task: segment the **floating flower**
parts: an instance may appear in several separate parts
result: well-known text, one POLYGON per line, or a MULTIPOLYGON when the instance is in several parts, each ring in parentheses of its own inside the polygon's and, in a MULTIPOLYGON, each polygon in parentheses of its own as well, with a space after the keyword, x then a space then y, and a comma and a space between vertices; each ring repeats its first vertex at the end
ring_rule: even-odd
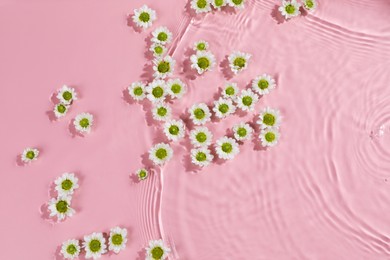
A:
POLYGON ((194 51, 207 51, 209 47, 209 46, 208 42, 204 41, 205 40, 201 40, 194 43, 194 51))
POLYGON ((244 4, 245 0, 227 0, 228 4, 232 7, 234 7, 240 9, 244 9, 244 4))
POLYGON ((84 247, 86 253, 85 258, 89 259, 90 258, 97 259, 107 252, 106 241, 102 233, 97 233, 95 232, 91 234, 86 236, 84 236, 83 248, 84 247))
POLYGON ((154 65, 153 68, 155 72, 154 75, 154 77, 159 78, 165 78, 168 76, 172 75, 176 61, 170 56, 166 56, 164 57, 154 61, 154 65))
POLYGON ((275 81, 270 75, 264 74, 262 75, 257 77, 253 80, 252 85, 252 89, 256 92, 261 95, 265 95, 270 93, 270 91, 274 89, 276 85, 275 81))
POLYGON ((159 58, 163 56, 167 51, 167 49, 163 44, 157 43, 153 43, 150 48, 149 50, 151 51, 154 57, 159 58))
POLYGON ((137 26, 142 28, 145 29, 146 29, 153 25, 151 24, 157 19, 156 12, 152 9, 147 6, 148 5, 143 5, 141 8, 137 9, 134 10, 133 20, 134 22, 137 26))
POLYGON ((163 102, 158 102, 152 109, 152 114, 154 119, 160 121, 165 121, 169 119, 171 115, 171 109, 167 104, 163 102))
POLYGON ((56 186, 55 189, 58 193, 59 196, 66 196, 71 195, 75 192, 73 191, 79 187, 78 182, 78 178, 73 174, 75 173, 64 173, 62 176, 58 177, 55 181, 56 186))
POLYGON ((239 51, 235 51, 237 52, 234 52, 228 57, 229 65, 231 69, 231 71, 237 74, 243 70, 247 68, 249 60, 250 60, 251 56, 251 54, 245 53, 239 51))
POLYGON ((66 115, 68 110, 68 106, 64 104, 60 103, 56 105, 53 111, 56 117, 56 118, 60 118, 66 115))
POLYGON ((138 178, 140 181, 143 180, 147 179, 149 174, 147 169, 143 168, 139 169, 136 173, 136 174, 138 177, 138 178))
POLYGON ((152 32, 152 42, 162 44, 164 45, 170 43, 172 40, 172 34, 167 27, 160 26, 162 27, 159 27, 152 32))
POLYGON ((35 148, 25 148, 21 156, 21 160, 25 163, 28 163, 37 160, 37 159, 39 155, 39 150, 35 148))
POLYGON ((211 3, 211 5, 215 8, 219 10, 221 9, 221 7, 225 6, 227 4, 226 0, 212 0, 211 3))
POLYGON ((261 140, 262 146, 267 147, 267 146, 271 147, 276 145, 277 144, 280 137, 280 134, 277 128, 268 128, 262 130, 259 136, 260 140, 261 140))
POLYGON ((129 94, 134 100, 139 101, 143 100, 146 96, 145 91, 146 86, 145 85, 143 82, 138 81, 133 83, 128 87, 128 92, 129 94))
POLYGON ((238 88, 236 83, 228 83, 230 82, 226 83, 222 91, 222 96, 225 98, 229 98, 233 99, 237 96, 238 92, 238 88))
POLYGON ((164 97, 168 94, 166 89, 166 85, 165 81, 161 80, 155 80, 149 84, 146 88, 147 93, 147 98, 152 102, 161 102, 166 98, 164 97))
POLYGON ((282 2, 282 6, 279 7, 279 10, 281 14, 286 18, 284 19, 289 19, 297 16, 300 15, 300 10, 299 12, 300 4, 295 0, 283 0, 282 2))
POLYGON ((196 13, 202 13, 211 11, 211 9, 210 0, 191 0, 191 8, 195 10, 196 13))
POLYGON ((259 115, 259 119, 257 121, 261 128, 262 129, 273 127, 279 127, 281 119, 280 113, 279 110, 267 107, 261 111, 259 115))
POLYGON ((185 126, 182 120, 170 120, 164 123, 164 132, 168 139, 173 141, 177 141, 181 139, 185 136, 185 126))
POLYGON ((315 0, 304 0, 302 1, 302 5, 307 11, 312 12, 314 12, 316 10, 317 6, 317 1, 315 0))
POLYGON ((114 252, 117 254, 121 251, 125 249, 127 241, 127 229, 118 227, 117 227, 110 229, 109 246, 109 250, 114 252))
POLYGON ((92 125, 93 125, 93 115, 89 113, 81 113, 75 117, 74 123, 75 129, 81 133, 90 133, 92 125))
POLYGON ((63 220, 67 217, 70 217, 74 215, 75 211, 75 210, 70 207, 71 201, 71 197, 67 196, 60 196, 57 198, 53 198, 49 201, 48 208, 50 212, 50 217, 57 217, 58 220, 63 220))
POLYGON ((152 147, 149 152, 149 157, 152 162, 157 165, 162 165, 168 161, 172 158, 173 152, 172 148, 167 144, 163 143, 159 143, 152 147))
POLYGON ((170 81, 169 79, 166 85, 167 85, 168 92, 172 99, 173 98, 181 98, 186 92, 186 85, 179 79, 171 79, 170 81))
POLYGON ((215 149, 217 154, 220 159, 229 160, 234 158, 239 152, 239 146, 237 142, 232 138, 227 137, 223 137, 218 140, 217 140, 215 149))
POLYGON ((201 148, 192 149, 191 152, 191 159, 192 163, 198 166, 205 167, 203 166, 208 166, 212 161, 214 157, 211 153, 209 149, 205 147, 201 147, 201 148))
POLYGON ((255 105, 258 101, 259 100, 258 96, 251 90, 249 89, 247 90, 243 90, 239 96, 236 99, 237 106, 242 110, 245 111, 251 111, 253 110, 255 105))
POLYGON ((233 127, 234 138, 238 141, 242 141, 247 140, 251 138, 254 131, 252 127, 247 123, 239 123, 233 127))
POLYGON ((81 249, 79 244, 79 240, 74 239, 70 239, 62 243, 61 249, 61 253, 65 259, 74 259, 78 257, 80 253, 81 249))
POLYGON ((207 71, 211 71, 212 69, 215 65, 215 58, 213 54, 209 51, 199 51, 195 54, 191 55, 190 59, 191 61, 191 68, 196 69, 199 75, 207 71))
POLYGON ((211 131, 206 127, 198 127, 196 128, 190 132, 190 140, 192 144, 196 147, 201 147, 208 146, 211 144, 213 135, 211 131))
POLYGON ((214 100, 214 105, 213 110, 218 118, 224 118, 231 114, 232 114, 235 112, 236 108, 233 103, 231 99, 226 99, 220 98, 219 100, 215 101, 214 100))
POLYGON ((145 248, 146 250, 146 259, 149 260, 161 260, 166 259, 171 250, 166 246, 164 244, 162 240, 152 240, 150 241, 149 242, 149 246, 145 248))
POLYGON ((204 103, 200 103, 192 106, 189 110, 190 117, 194 124, 197 125, 202 125, 209 121, 210 121, 211 115, 209 107, 205 104, 204 103))
POLYGON ((66 85, 65 85, 58 91, 57 98, 62 104, 70 105, 74 100, 77 100, 77 94, 74 88, 71 88, 66 85))

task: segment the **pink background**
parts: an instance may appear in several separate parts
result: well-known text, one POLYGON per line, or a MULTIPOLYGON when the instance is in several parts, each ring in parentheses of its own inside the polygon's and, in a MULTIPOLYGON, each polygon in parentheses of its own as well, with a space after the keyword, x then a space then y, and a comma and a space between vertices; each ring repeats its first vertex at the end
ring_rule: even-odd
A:
MULTIPOLYGON (((129 240, 126 250, 117 255, 106 255, 102 259, 144 259, 143 248, 150 239, 163 238, 172 249, 171 259, 233 260, 250 259, 344 259, 365 260, 390 259, 390 0, 322 0, 316 13, 282 23, 276 11, 277 0, 249 0, 244 11, 235 13, 226 11, 191 17, 185 0, 119 0, 113 1, 93 0, 0 0, 0 86, 2 90, 0 140, 0 171, 2 178, 0 193, 0 259, 17 260, 34 260, 57 259, 58 247, 64 240, 81 237, 94 231, 108 232, 110 228, 119 225, 129 228, 129 240), (156 172, 145 182, 135 183, 131 176, 138 168, 149 164, 145 154, 154 143, 164 140, 159 125, 151 120, 148 104, 129 103, 123 92, 132 81, 149 80, 150 70, 146 48, 151 30, 163 24, 174 33, 175 40, 169 50, 177 62, 174 75, 186 81, 190 89, 186 96, 172 105, 177 118, 195 102, 212 102, 221 87, 230 76, 226 69, 225 57, 236 49, 254 54, 248 70, 231 79, 244 89, 257 74, 269 73, 277 78, 278 89, 259 101, 256 111, 268 105, 280 109, 283 115, 282 138, 279 145, 272 149, 263 150, 258 141, 246 142, 241 148, 241 153, 232 161, 215 163, 204 170, 196 171, 188 162, 188 141, 173 144, 175 156, 160 172, 156 172), (53 223, 41 209, 51 196, 52 182, 66 171, 75 172, 80 178, 80 188, 72 199, 77 215, 61 223, 53 223), (196 77, 188 68, 188 59, 193 42, 201 39, 208 40, 217 60, 215 71, 196 77), (47 113, 53 109, 52 94, 65 83, 75 88, 80 96, 66 117, 52 122, 47 113), (127 21, 126 15, 145 3, 157 11, 158 19, 151 29, 138 33, 127 21), (69 130, 70 121, 80 112, 92 112, 97 121, 92 133, 86 137, 72 136, 69 130), (42 151, 39 160, 25 167, 17 165, 16 158, 27 146, 36 146, 42 151)), ((252 121, 255 115, 238 113, 228 119, 208 124, 218 138, 223 136, 228 128, 241 121, 252 121)))

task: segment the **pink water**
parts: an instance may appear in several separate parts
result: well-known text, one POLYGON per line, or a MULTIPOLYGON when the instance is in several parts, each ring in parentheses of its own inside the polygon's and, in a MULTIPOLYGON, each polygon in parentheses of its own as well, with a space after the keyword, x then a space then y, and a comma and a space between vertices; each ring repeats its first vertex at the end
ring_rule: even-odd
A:
MULTIPOLYGON (((0 193, 0 259, 17 260, 35 260, 58 259, 58 247, 65 239, 78 238, 95 231, 104 232, 117 225, 128 227, 129 240, 126 250, 117 255, 105 255, 102 259, 144 259, 143 248, 149 240, 163 238, 172 249, 169 259, 200 260, 245 259, 314 259, 367 260, 390 259, 390 0, 323 0, 314 14, 281 23, 276 10, 277 0, 249 0, 243 12, 216 12, 194 18, 189 14, 187 0, 118 0, 114 1, 92 0, 77 1, 45 0, 0 0, 0 85, 2 90, 0 140, 0 171, 2 178, 0 193), (276 76, 278 88, 259 102, 256 111, 268 105, 280 109, 283 115, 282 138, 278 146, 265 150, 256 142, 247 142, 241 148, 241 153, 232 161, 216 163, 202 170, 195 170, 188 162, 188 141, 174 144, 174 159, 144 182, 136 184, 130 175, 141 166, 150 164, 145 153, 153 144, 164 140, 159 125, 151 120, 147 105, 129 103, 123 93, 130 82, 149 79, 150 74, 145 47, 151 31, 159 25, 168 26, 176 38, 169 51, 177 61, 175 74, 187 82, 189 90, 183 99, 172 104, 176 118, 195 102, 211 103, 226 80, 236 81, 242 90, 257 74, 268 73, 276 76), (42 210, 51 196, 52 181, 66 171, 73 171, 81 178, 80 187, 73 199, 76 215, 60 223, 53 223, 42 210), (188 59, 193 42, 202 39, 208 41, 217 59, 217 69, 200 77, 188 70, 188 59), (50 96, 64 84, 75 87, 80 96, 65 119, 53 122, 46 113, 54 107, 50 96), (144 32, 135 31, 126 21, 126 15, 145 3, 157 11, 158 19, 152 28, 144 32), (232 79, 225 67, 225 57, 236 49, 254 54, 248 69, 232 79), (95 114, 96 124, 91 134, 85 137, 72 136, 69 131, 70 120, 82 111, 95 114), (42 151, 38 161, 23 167, 17 164, 17 155, 27 146, 36 146, 42 151)), ((223 136, 228 128, 243 120, 252 121, 254 114, 240 115, 209 124, 216 138, 223 136)))

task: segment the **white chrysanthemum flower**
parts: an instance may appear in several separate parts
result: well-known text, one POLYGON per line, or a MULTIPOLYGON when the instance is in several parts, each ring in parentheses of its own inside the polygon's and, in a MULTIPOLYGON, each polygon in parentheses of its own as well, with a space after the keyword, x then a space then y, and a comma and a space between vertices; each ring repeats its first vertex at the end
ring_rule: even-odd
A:
POLYGON ((142 169, 137 170, 136 174, 139 180, 141 181, 147 179, 149 174, 148 170, 144 168, 140 168, 142 169))
POLYGON ((165 103, 164 102, 160 102, 156 104, 155 104, 152 109, 152 114, 154 119, 160 121, 164 121, 168 120, 171 116, 172 112, 171 108, 165 103))
POLYGON ((127 241, 127 229, 125 228, 115 227, 110 230, 109 245, 109 250, 114 252, 117 254, 121 251, 125 249, 127 241))
POLYGON ((60 118, 66 115, 68 111, 68 105, 67 105, 60 103, 58 104, 56 104, 53 110, 54 114, 55 114, 56 118, 60 118))
POLYGON ((280 134, 277 128, 268 128, 262 130, 259 136, 260 140, 261 140, 262 146, 267 147, 267 146, 271 147, 276 145, 277 144, 280 137, 280 134))
POLYGON ((137 9, 134 10, 133 20, 134 22, 137 26, 142 28, 145 29, 146 29, 153 25, 151 24, 157 19, 156 12, 152 9, 147 6, 148 5, 143 5, 141 8, 137 9))
POLYGON ((159 58, 163 56, 167 52, 167 48, 162 44, 158 43, 153 43, 150 48, 149 50, 151 51, 154 57, 159 58))
POLYGON ((149 241, 149 246, 145 248, 146 252, 146 260, 162 260, 166 259, 168 255, 171 251, 169 247, 165 246, 163 241, 161 240, 153 240, 149 241))
POLYGON ((212 161, 214 157, 211 153, 209 149, 205 147, 201 147, 201 148, 192 149, 191 152, 191 162, 196 165, 201 167, 208 166, 212 161))
POLYGON ((163 44, 164 45, 170 43, 172 40, 172 34, 167 27, 166 27, 160 26, 162 27, 159 27, 152 32, 152 42, 157 43, 163 44))
POLYGON ((279 8, 280 13, 286 18, 284 19, 289 19, 297 16, 300 15, 300 9, 299 11, 300 5, 296 0, 283 0, 282 3, 282 4, 279 8))
POLYGON ((280 126, 281 118, 279 110, 266 107, 266 108, 261 111, 260 110, 259 118, 257 121, 257 122, 261 128, 261 129, 270 128, 276 128, 280 126))
POLYGON ((245 53, 238 51, 236 51, 229 55, 228 59, 230 68, 232 69, 230 70, 236 74, 247 68, 249 61, 251 57, 251 54, 245 53))
POLYGON ((202 125, 211 120, 211 113, 209 108, 206 104, 202 103, 198 103, 200 104, 194 104, 189 110, 190 118, 196 126, 197 125, 202 125))
POLYGON ((208 42, 204 41, 205 40, 202 40, 198 41, 194 43, 194 47, 193 50, 196 51, 207 51, 209 47, 209 46, 208 42))
POLYGON ((163 143, 160 143, 155 145, 150 149, 149 153, 149 157, 152 162, 157 165, 162 165, 164 164, 171 159, 173 155, 173 151, 171 147, 167 144, 163 143))
POLYGON ((65 259, 74 259, 78 257, 80 253, 81 249, 80 245, 79 244, 79 240, 74 239, 70 239, 62 243, 61 249, 61 253, 65 259))
POLYGON ((314 12, 316 10, 317 6, 317 1, 315 0, 304 0, 302 1, 302 5, 307 11, 312 12, 314 12))
POLYGON ((242 141, 247 140, 251 138, 254 131, 254 129, 247 123, 239 123, 232 128, 234 135, 235 139, 238 141, 242 141))
POLYGON ((215 8, 219 10, 222 9, 220 8, 227 5, 227 1, 225 0, 211 0, 211 5, 215 8))
POLYGON ((75 173, 64 173, 63 175, 59 177, 55 180, 55 185, 56 183, 55 189, 58 193, 59 196, 65 196, 72 195, 77 188, 79 187, 78 182, 78 178, 73 174, 75 173))
POLYGON ((67 217, 70 217, 74 215, 75 211, 75 210, 70 207, 71 205, 71 197, 69 196, 60 196, 57 198, 53 198, 49 201, 48 206, 48 208, 50 212, 50 217, 57 217, 57 220, 63 220, 67 217))
POLYGON ((232 114, 236 111, 236 108, 231 99, 225 99, 221 98, 216 101, 214 101, 214 105, 213 110, 218 118, 224 118, 232 114))
POLYGON ((86 253, 85 258, 89 259, 90 258, 97 259, 107 252, 106 241, 102 233, 99 233, 95 232, 91 234, 90 235, 84 236, 83 247, 86 253))
POLYGON ((228 4, 232 7, 234 7, 240 9, 244 9, 245 5, 244 7, 245 0, 227 0, 228 4))
POLYGON ((237 106, 242 110, 245 111, 251 111, 253 110, 255 105, 258 101, 259 99, 258 97, 252 90, 248 89, 249 90, 245 90, 241 91, 241 93, 236 99, 237 106))
POLYGON ((276 86, 275 80, 269 75, 265 74, 262 75, 257 77, 253 80, 252 85, 252 89, 260 95, 265 95, 270 93, 276 86))
POLYGON ((238 92, 239 91, 236 83, 227 82, 222 90, 222 96, 225 98, 229 98, 233 99, 237 96, 238 92))
POLYGON ((146 86, 145 85, 143 82, 138 81, 133 83, 128 87, 128 92, 129 94, 134 100, 139 101, 143 100, 146 96, 145 91, 146 86))
POLYGON ((191 61, 191 68, 196 69, 199 75, 207 71, 211 71, 215 65, 215 58, 213 54, 209 51, 199 51, 195 54, 191 55, 190 59, 191 61))
POLYGON ((29 162, 37 160, 37 159, 39 155, 39 150, 35 148, 25 148, 21 156, 21 160, 25 163, 29 163, 29 162))
POLYGON ((186 84, 184 83, 179 79, 171 79, 170 81, 169 79, 166 85, 167 85, 168 92, 172 99, 173 98, 181 98, 186 92, 186 88, 187 90, 186 84))
POLYGON ((211 11, 211 9, 210 0, 191 0, 191 8, 195 10, 196 13, 202 13, 211 11))
POLYGON ((213 136, 212 132, 206 127, 198 127, 196 128, 190 132, 190 140, 192 144, 196 147, 201 147, 208 146, 211 144, 213 136))
POLYGON ((154 59, 154 63, 153 70, 155 71, 154 73, 154 77, 157 78, 161 78, 163 79, 167 77, 172 75, 176 61, 170 56, 169 55, 162 58, 155 60, 154 59))
POLYGON ((164 123, 164 132, 168 139, 173 141, 177 141, 181 139, 185 136, 185 126, 183 121, 181 120, 170 120, 164 123))
POLYGON ((81 113, 75 117, 74 123, 75 129, 81 133, 90 133, 92 125, 93 125, 93 115, 89 113, 81 113))
POLYGON ((165 98, 168 93, 166 89, 166 85, 165 81, 161 80, 154 80, 153 82, 149 83, 149 84, 146 88, 147 93, 147 98, 152 102, 160 102, 164 101, 165 98))
POLYGON ((75 100, 77 100, 77 94, 74 88, 71 88, 66 85, 65 85, 58 91, 57 98, 60 102, 60 103, 68 105, 71 104, 75 100))
POLYGON ((215 148, 217 154, 220 159, 229 160, 234 158, 239 152, 240 151, 239 146, 236 140, 225 136, 217 140, 215 148))

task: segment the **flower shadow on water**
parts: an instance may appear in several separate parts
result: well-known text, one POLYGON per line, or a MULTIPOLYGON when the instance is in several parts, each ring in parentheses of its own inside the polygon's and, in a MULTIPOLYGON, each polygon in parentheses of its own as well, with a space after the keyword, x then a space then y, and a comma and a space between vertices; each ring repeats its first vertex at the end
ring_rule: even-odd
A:
POLYGON ((181 73, 186 79, 191 80, 195 80, 199 74, 198 74, 196 70, 191 67, 191 61, 190 59, 193 54, 195 54, 195 53, 192 48, 188 47, 184 53, 184 56, 185 58, 183 62, 183 68, 181 73))
POLYGON ((144 249, 140 249, 142 250, 138 251, 138 255, 136 259, 137 260, 145 260, 146 258, 146 250, 144 249))
POLYGON ((56 118, 55 114, 53 110, 50 110, 46 111, 46 114, 50 122, 54 122, 57 121, 57 116, 56 118))
POLYGON ((17 165, 21 167, 23 167, 27 165, 25 164, 27 163, 23 162, 22 158, 22 154, 19 154, 17 155, 15 160, 17 165))
POLYGON ((133 14, 128 14, 125 18, 127 22, 127 26, 130 27, 132 27, 135 32, 137 33, 141 33, 143 30, 142 28, 137 26, 135 23, 132 18, 133 14))
POLYGON ((271 15, 271 17, 278 23, 276 24, 281 24, 285 22, 286 21, 283 16, 280 12, 279 10, 279 6, 277 5, 276 4, 272 10, 271 15))
POLYGON ((224 76, 227 80, 231 80, 234 76, 234 74, 231 70, 231 69, 229 65, 228 55, 226 55, 222 61, 220 63, 220 67, 222 72, 224 76))

